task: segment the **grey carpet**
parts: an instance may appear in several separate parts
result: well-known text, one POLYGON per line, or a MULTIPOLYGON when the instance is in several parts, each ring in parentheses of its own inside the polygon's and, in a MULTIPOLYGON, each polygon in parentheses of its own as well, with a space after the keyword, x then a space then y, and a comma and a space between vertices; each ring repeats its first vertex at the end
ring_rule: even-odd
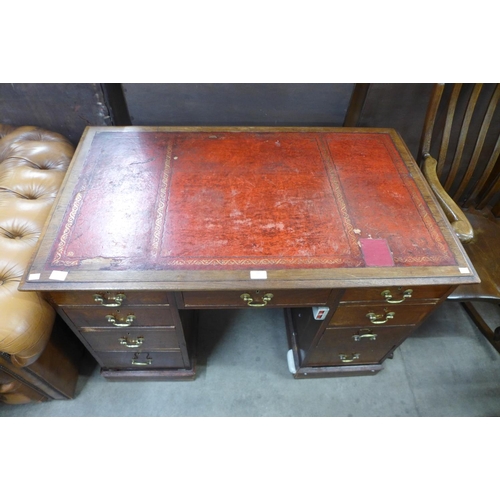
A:
MULTIPOLYGON (((294 380, 288 370, 286 358, 287 346, 283 314, 281 310, 202 311, 200 319, 198 374, 194 382, 110 382, 101 377, 98 369, 91 360, 84 362, 75 400, 15 406, 0 405, 0 417, 149 416, 422 416, 500 416, 500 356, 479 332, 459 304, 447 302, 395 352, 394 359, 385 361, 383 370, 375 376, 301 380, 294 380)), ((500 324, 500 307, 490 306, 491 322, 500 324)))

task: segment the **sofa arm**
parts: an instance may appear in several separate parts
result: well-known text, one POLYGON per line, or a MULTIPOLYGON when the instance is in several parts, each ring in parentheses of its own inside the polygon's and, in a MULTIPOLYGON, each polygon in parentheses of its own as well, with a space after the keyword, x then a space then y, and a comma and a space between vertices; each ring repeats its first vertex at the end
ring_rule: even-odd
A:
MULTIPOLYGON (((11 362, 15 365, 21 367, 27 366, 37 360, 45 348, 50 338, 55 318, 55 313, 52 307, 35 292, 20 292, 16 290, 20 280, 6 280, 1 287, 0 308, 2 319, 0 326, 0 350, 11 355, 11 362)), ((0 281, 5 275, 0 270, 0 281)))
POLYGON ((75 148, 61 135, 33 127, 24 127, 14 128, 0 124, 0 316, 2 320, 0 324, 0 351, 10 354, 12 363, 21 367, 31 364, 41 355, 50 338, 55 317, 54 309, 35 292, 19 292, 18 286, 27 266, 70 162, 75 148))

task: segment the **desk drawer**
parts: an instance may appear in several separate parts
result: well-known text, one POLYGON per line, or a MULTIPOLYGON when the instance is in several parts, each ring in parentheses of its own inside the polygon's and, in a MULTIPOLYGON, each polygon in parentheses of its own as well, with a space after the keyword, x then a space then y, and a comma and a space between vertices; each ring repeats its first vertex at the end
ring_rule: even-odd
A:
POLYGON ((345 326, 350 326, 369 327, 383 325, 389 326, 402 325, 414 325, 420 323, 435 308, 434 304, 395 305, 385 304, 349 304, 340 304, 330 320, 329 325, 338 327, 345 326))
POLYGON ((273 290, 261 289, 258 290, 224 291, 208 292, 182 292, 182 299, 185 308, 207 308, 232 307, 236 308, 257 307, 295 307, 319 305, 326 305, 331 293, 331 289, 277 290, 273 290))
POLYGON ((432 300, 437 301, 448 294, 451 289, 449 285, 434 285, 436 286, 418 287, 406 286, 396 287, 383 287, 347 289, 344 293, 341 299, 342 302, 377 301, 388 303, 407 303, 412 301, 425 300, 432 300))
POLYGON ((163 351, 119 352, 96 352, 95 356, 99 358, 101 366, 108 369, 127 368, 132 370, 145 369, 149 369, 154 370, 160 368, 184 368, 185 366, 180 350, 167 352, 163 351))
POLYGON ((90 307, 66 307, 61 309, 78 328, 87 327, 109 327, 117 329, 130 327, 159 326, 174 326, 173 316, 169 306, 137 306, 123 307, 119 309, 113 309, 100 306, 90 307))
POLYGON ((304 366, 344 366, 358 364, 368 364, 379 363, 401 343, 402 343, 411 332, 413 328, 403 327, 376 327, 372 328, 326 328, 315 348, 311 349, 308 354, 304 366))
POLYGON ((177 332, 174 327, 167 327, 163 328, 124 328, 120 331, 118 328, 110 329, 84 329, 80 332, 83 338, 87 341, 94 351, 125 352, 132 352, 144 350, 170 350, 179 348, 179 341, 177 332))
POLYGON ((89 306, 91 305, 105 307, 110 309, 123 307, 129 305, 164 305, 169 304, 168 292, 154 291, 147 292, 137 291, 112 291, 86 291, 84 292, 76 291, 74 292, 50 292, 50 296, 55 304, 60 306, 71 305, 89 306))

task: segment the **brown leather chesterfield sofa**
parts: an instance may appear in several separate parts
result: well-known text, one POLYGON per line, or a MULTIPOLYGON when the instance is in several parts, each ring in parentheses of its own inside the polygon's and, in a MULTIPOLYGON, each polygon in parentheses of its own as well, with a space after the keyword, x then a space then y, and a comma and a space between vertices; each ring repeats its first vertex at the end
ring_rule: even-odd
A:
POLYGON ((68 399, 73 397, 78 375, 77 365, 80 354, 71 333, 61 331, 62 325, 55 330, 55 311, 38 293, 18 291, 18 286, 26 268, 74 152, 74 146, 61 135, 31 126, 16 128, 0 124, 0 402, 14 404, 55 399, 68 399))

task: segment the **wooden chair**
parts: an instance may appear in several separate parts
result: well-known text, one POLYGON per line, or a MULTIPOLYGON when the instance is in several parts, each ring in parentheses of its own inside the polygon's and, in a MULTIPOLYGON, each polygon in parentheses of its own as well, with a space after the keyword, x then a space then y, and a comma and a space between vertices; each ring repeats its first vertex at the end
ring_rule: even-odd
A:
POLYGON ((421 139, 418 161, 428 182, 466 250, 481 279, 481 284, 460 286, 449 298, 461 302, 475 323, 496 349, 500 352, 500 326, 493 330, 481 315, 476 301, 487 301, 500 304, 500 135, 500 110, 497 106, 500 95, 500 84, 435 84, 431 95, 421 139))

